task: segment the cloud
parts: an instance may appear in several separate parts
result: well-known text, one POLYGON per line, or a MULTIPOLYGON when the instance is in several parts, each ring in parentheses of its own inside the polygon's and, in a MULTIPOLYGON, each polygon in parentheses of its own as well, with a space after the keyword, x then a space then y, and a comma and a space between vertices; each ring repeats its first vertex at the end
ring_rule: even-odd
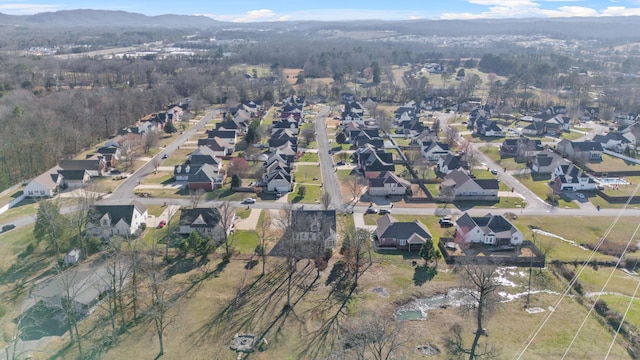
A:
POLYGON ((580 6, 561 6, 554 9, 542 9, 540 3, 543 2, 549 3, 558 2, 567 2, 572 1, 576 2, 581 0, 540 0, 536 1, 528 0, 469 0, 468 3, 476 5, 487 6, 488 10, 478 13, 472 13, 468 12, 460 13, 442 13, 440 19, 471 19, 494 18, 512 18, 535 17, 587 17, 610 16, 633 16, 640 15, 640 8, 631 8, 616 6, 606 8, 600 11, 590 7, 580 6))
POLYGON ((268 21, 272 21, 276 20, 279 16, 275 14, 272 10, 266 9, 259 9, 257 10, 252 10, 248 11, 244 16, 238 17, 233 20, 235 22, 255 22, 268 21))
POLYGON ((17 3, 0 3, 0 12, 11 15, 30 15, 45 12, 50 12, 60 10, 62 6, 51 4, 52 5, 39 4, 17 3))

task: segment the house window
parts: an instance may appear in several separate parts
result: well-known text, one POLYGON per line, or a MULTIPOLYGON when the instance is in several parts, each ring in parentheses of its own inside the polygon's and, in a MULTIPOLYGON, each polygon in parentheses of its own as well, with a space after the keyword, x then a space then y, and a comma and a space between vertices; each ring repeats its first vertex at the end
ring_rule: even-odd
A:
POLYGON ((400 239, 399 241, 399 245, 402 246, 406 246, 406 239, 400 239))
POLYGON ((311 227, 311 231, 313 232, 317 232, 318 230, 318 226, 317 224, 313 224, 311 227))

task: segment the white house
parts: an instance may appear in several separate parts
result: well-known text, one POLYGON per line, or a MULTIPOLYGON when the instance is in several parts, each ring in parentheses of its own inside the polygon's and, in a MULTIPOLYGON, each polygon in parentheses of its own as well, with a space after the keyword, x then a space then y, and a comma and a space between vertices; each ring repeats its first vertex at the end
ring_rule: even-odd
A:
POLYGON ((561 191, 566 190, 579 191, 577 190, 588 191, 595 190, 597 183, 594 179, 574 164, 561 164, 557 166, 551 175, 551 182, 556 189, 561 191))
POLYGON ((275 192, 286 193, 291 191, 291 176, 285 172, 281 170, 277 170, 272 172, 267 175, 265 183, 267 184, 267 191, 271 192, 275 192))
POLYGON ((23 192, 26 196, 31 197, 50 197, 54 196, 59 186, 62 182, 63 178, 58 172, 62 168, 57 167, 46 172, 31 180, 24 189, 23 192))
POLYGON ((134 234, 137 230, 141 228, 141 224, 145 222, 148 215, 147 208, 142 204, 135 200, 128 204, 116 203, 109 205, 95 205, 89 212, 86 229, 87 234, 97 236, 103 238, 107 238, 112 235, 116 235, 129 236, 134 234))
POLYGON ((449 152, 449 146, 446 144, 431 140, 424 140, 421 144, 422 155, 429 161, 438 161, 442 156, 446 156, 449 152))
POLYGON ((498 246, 505 245, 517 245, 522 244, 524 236, 520 231, 501 215, 494 215, 488 214, 482 217, 471 217, 466 211, 456 222, 456 228, 455 239, 456 243, 494 245, 498 246))
POLYGON ((387 172, 382 173, 377 178, 368 178, 368 187, 369 195, 374 196, 403 195, 411 188, 410 182, 401 178, 392 172, 387 171, 387 172))

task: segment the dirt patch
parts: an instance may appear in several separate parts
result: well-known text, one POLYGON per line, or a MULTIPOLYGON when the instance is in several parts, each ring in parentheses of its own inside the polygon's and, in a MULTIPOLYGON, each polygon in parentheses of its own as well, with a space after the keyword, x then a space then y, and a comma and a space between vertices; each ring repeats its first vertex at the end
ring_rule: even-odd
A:
POLYGON ((293 85, 296 83, 298 74, 303 71, 303 69, 287 68, 283 69, 283 73, 289 84, 289 85, 293 85))
POLYGON ((384 298, 388 298, 390 294, 388 289, 381 287, 376 287, 369 289, 370 292, 384 298))

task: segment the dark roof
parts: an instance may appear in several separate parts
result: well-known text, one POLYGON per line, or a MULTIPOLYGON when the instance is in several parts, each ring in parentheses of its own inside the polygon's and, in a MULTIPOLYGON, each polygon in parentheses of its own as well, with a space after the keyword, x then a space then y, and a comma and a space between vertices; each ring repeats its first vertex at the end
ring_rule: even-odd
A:
POLYGON ((224 129, 212 129, 207 131, 208 137, 208 138, 212 138, 217 137, 224 139, 233 139, 236 137, 236 133, 237 133, 235 129, 228 130, 224 129))
POLYGON ((98 170, 100 164, 100 160, 60 160, 59 165, 62 169, 67 170, 98 170))
POLYGON ((217 208, 195 208, 193 209, 183 209, 180 216, 179 225, 188 225, 191 227, 214 227, 218 225, 221 219, 221 214, 217 208))
POLYGON ((62 176, 65 181, 76 180, 83 180, 85 176, 86 172, 86 170, 58 170, 58 173, 62 176))
POLYGON ((105 214, 109 214, 111 220, 111 224, 114 225, 122 219, 128 224, 132 224, 133 212, 137 208, 140 213, 144 213, 147 209, 144 205, 139 202, 135 200, 128 204, 95 205, 91 211, 94 214, 89 216, 98 215, 93 219, 98 219, 105 215, 105 214))
POLYGON ((489 190, 498 190, 499 188, 499 184, 497 179, 474 179, 474 180, 482 189, 489 190))
POLYGON ((588 142, 571 142, 571 146, 576 150, 581 151, 603 151, 603 149, 600 142, 590 141, 588 142))
POLYGON ((432 237, 425 225, 417 220, 410 222, 399 222, 388 213, 380 218, 377 222, 378 229, 376 231, 378 237, 381 238, 408 239, 416 234, 425 239, 431 239, 432 237))
POLYGON ((208 183, 212 181, 218 173, 216 169, 212 165, 208 164, 203 164, 198 170, 197 172, 189 176, 188 183, 202 183, 206 182, 208 183))
POLYGON ((315 210, 297 209, 292 212, 292 222, 296 223, 305 219, 312 221, 320 221, 324 224, 328 224, 331 230, 336 231, 336 210, 315 210))

